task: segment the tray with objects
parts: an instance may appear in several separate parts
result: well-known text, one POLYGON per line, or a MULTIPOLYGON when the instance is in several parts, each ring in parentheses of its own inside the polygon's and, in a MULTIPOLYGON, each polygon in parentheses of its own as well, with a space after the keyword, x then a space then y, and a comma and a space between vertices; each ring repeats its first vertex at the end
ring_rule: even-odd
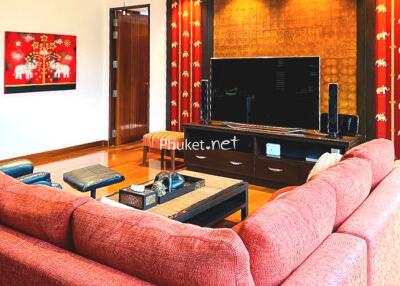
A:
MULTIPOLYGON (((186 182, 182 186, 172 190, 168 191, 167 192, 166 194, 162 196, 158 196, 158 204, 162 204, 181 196, 194 191, 201 188, 205 186, 205 180, 203 179, 187 176, 182 175, 186 182)), ((148 184, 150 185, 146 185, 145 189, 148 190, 152 190, 153 184, 148 184)))
POLYGON ((165 195, 159 196, 156 191, 153 190, 153 183, 147 184, 140 190, 130 187, 122 188, 124 189, 119 190, 119 202, 126 205, 139 209, 146 210, 152 208, 158 204, 162 204, 189 193, 201 188, 205 186, 205 180, 203 179, 182 175, 186 182, 181 186, 175 189, 171 190, 167 190, 165 195))

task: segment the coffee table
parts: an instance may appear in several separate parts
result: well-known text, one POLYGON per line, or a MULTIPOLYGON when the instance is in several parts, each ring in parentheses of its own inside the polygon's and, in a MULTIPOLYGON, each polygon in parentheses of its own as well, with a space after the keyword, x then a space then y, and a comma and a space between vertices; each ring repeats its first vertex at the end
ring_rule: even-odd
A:
MULTIPOLYGON (((180 174, 205 179, 205 187, 199 189, 172 200, 163 204, 158 205, 146 211, 185 223, 189 223, 204 227, 209 227, 223 220, 228 216, 238 211, 241 211, 241 219, 244 220, 248 215, 248 183, 240 180, 216 176, 190 171, 181 171, 180 174)), ((117 202, 119 199, 119 193, 115 193, 107 197, 117 202)))

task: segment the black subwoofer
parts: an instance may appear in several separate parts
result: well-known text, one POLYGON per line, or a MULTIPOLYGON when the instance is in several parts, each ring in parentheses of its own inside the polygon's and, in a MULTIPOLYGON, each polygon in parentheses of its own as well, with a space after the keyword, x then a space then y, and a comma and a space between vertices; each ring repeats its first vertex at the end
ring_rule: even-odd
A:
MULTIPOLYGON (((354 136, 358 134, 359 128, 359 116, 355 115, 353 115, 339 114, 338 119, 338 135, 341 136, 354 136)), ((321 127, 320 132, 323 133, 328 134, 328 113, 322 113, 321 116, 321 127)))

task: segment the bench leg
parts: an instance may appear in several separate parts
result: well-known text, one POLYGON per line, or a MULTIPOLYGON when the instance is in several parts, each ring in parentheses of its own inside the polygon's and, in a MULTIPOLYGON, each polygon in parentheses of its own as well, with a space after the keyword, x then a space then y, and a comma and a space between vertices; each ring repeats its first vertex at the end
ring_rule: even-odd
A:
POLYGON ((163 148, 161 151, 161 169, 164 170, 165 168, 165 151, 163 148))
POLYGON ((147 157, 149 149, 149 147, 145 146, 143 148, 143 165, 146 165, 147 161, 147 157))
POLYGON ((90 192, 91 198, 96 199, 96 190, 91 190, 90 192))
POLYGON ((175 171, 175 150, 170 150, 171 164, 172 171, 175 171))

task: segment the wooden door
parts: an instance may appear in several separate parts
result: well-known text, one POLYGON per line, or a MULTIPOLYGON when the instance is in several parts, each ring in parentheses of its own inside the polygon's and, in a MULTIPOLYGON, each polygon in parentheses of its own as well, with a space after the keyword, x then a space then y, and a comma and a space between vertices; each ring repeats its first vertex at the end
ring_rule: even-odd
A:
POLYGON ((125 12, 117 11, 116 16, 118 21, 116 29, 117 33, 114 37, 115 39, 115 48, 116 66, 114 66, 116 95, 115 102, 115 127, 114 136, 116 145, 124 144, 140 140, 149 130, 149 56, 149 32, 149 16, 135 11, 126 10, 125 12))

